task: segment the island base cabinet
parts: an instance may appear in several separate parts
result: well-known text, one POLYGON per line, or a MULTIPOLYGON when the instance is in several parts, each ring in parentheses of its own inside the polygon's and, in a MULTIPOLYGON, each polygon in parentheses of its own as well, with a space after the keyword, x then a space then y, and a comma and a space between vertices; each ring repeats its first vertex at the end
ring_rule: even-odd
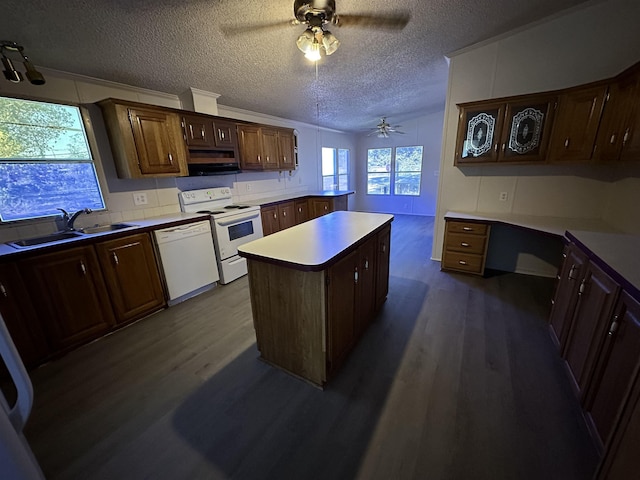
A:
POLYGON ((327 344, 326 339, 325 276, 323 271, 317 272, 302 271, 259 261, 248 259, 248 274, 257 346, 263 360, 316 385, 323 385, 327 378, 326 359, 327 344))

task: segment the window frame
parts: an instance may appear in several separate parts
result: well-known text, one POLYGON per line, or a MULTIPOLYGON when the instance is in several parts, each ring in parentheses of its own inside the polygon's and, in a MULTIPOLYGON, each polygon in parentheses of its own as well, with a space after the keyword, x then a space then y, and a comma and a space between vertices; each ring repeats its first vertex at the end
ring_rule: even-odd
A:
MULTIPOLYGON (((92 173, 91 181, 95 181, 95 194, 101 206, 94 205, 89 208, 96 212, 103 212, 108 210, 105 193, 107 190, 105 180, 105 174, 99 159, 97 144, 90 112, 86 105, 76 103, 50 99, 34 98, 16 95, 9 95, 0 91, 0 98, 68 107, 73 107, 77 111, 89 158, 83 159, 58 159, 52 158, 40 160, 32 158, 0 158, 0 164, 19 164, 23 163, 42 164, 58 164, 62 165, 79 164, 89 165, 92 173)), ((0 225, 5 225, 17 223, 40 221, 59 216, 61 212, 52 212, 20 217, 3 219, 0 214, 0 225)), ((72 208, 61 204, 60 208, 70 209, 72 208)))
POLYGON ((322 190, 327 191, 340 191, 341 177, 346 177, 346 190, 349 189, 351 173, 351 158, 350 149, 337 147, 327 147, 323 146, 321 149, 321 180, 322 190), (332 153, 331 166, 333 173, 325 175, 325 152, 330 150, 332 153), (340 152, 346 152, 346 173, 341 173, 340 168, 340 152), (325 188, 325 179, 331 179, 333 188, 325 188))
POLYGON ((419 197, 421 194, 421 185, 424 161, 424 145, 409 145, 407 146, 377 147, 367 148, 366 167, 367 171, 366 184, 366 195, 389 197, 419 197), (398 170, 397 153, 397 149, 407 149, 409 148, 420 148, 421 152, 420 170, 398 170), (418 188, 418 193, 397 193, 398 179, 403 174, 419 173, 418 188), (370 152, 374 150, 389 150, 389 162, 386 168, 386 172, 375 170, 370 170, 370 152), (386 183, 386 191, 381 193, 375 193, 370 191, 370 179, 375 176, 379 177, 385 175, 389 178, 386 183))

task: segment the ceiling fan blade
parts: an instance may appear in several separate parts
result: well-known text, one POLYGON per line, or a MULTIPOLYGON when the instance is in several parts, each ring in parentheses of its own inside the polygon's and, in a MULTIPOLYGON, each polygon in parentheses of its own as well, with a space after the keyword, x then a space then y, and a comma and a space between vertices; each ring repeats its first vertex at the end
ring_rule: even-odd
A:
POLYGON ((266 30, 279 29, 288 26, 301 24, 298 20, 295 19, 291 20, 287 20, 264 24, 236 25, 223 25, 219 27, 221 31, 225 36, 229 36, 257 32, 263 32, 266 30))
POLYGON ((378 15, 380 16, 368 15, 353 15, 347 14, 334 16, 334 24, 340 27, 343 26, 350 26, 369 27, 385 29, 401 30, 406 26, 410 19, 410 13, 400 13, 401 14, 378 15))

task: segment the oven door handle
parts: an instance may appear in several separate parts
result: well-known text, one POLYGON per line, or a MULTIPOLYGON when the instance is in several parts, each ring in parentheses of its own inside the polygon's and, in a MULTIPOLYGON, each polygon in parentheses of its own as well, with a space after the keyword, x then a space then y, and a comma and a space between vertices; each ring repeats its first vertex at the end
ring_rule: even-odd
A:
POLYGON ((227 226, 241 223, 245 221, 250 220, 259 216, 261 212, 257 211, 257 212, 240 217, 236 217, 228 219, 224 218, 215 221, 217 225, 223 226, 227 226))

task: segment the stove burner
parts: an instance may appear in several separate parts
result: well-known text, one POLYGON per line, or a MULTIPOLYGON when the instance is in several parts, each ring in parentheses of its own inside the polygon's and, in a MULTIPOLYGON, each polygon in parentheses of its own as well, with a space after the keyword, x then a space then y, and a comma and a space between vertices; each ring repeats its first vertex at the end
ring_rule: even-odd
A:
POLYGON ((245 205, 230 205, 223 207, 226 209, 245 209, 250 207, 246 205, 245 205))
POLYGON ((201 210, 196 212, 196 213, 203 214, 218 214, 225 213, 222 211, 218 211, 204 210, 201 210))

